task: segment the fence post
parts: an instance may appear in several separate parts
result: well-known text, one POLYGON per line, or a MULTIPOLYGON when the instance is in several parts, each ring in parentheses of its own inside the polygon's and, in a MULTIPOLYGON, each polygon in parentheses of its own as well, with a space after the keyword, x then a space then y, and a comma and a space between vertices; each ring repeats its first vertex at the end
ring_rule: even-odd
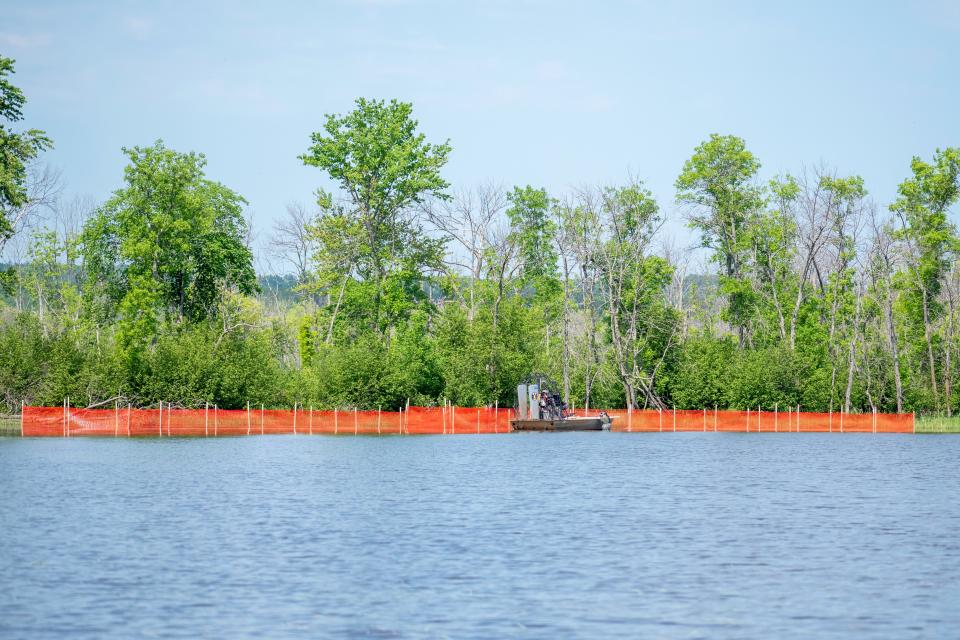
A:
POLYGON ((128 403, 127 419, 126 430, 128 439, 130 436, 130 423, 131 405, 132 404, 128 403))
POLYGON ((747 413, 746 431, 749 432, 749 420, 750 412, 750 408, 748 405, 747 413))
POLYGON ((159 432, 159 438, 163 436, 162 420, 163 416, 163 403, 162 399, 159 403, 159 428, 158 426, 159 432))
POLYGON ((797 408, 797 433, 800 433, 800 406, 798 403, 797 408))
POLYGON ((633 403, 628 400, 628 405, 627 409, 628 415, 628 432, 632 432, 632 404, 633 403))
POLYGON ((844 432, 843 427, 843 417, 844 413, 841 409, 840 416, 840 432, 842 433, 844 432))
POLYGON ((25 402, 22 398, 21 403, 21 409, 20 434, 22 438, 24 435, 24 414, 25 402))
POLYGON ((335 426, 335 435, 339 434, 338 433, 338 410, 335 406, 334 412, 335 426))
POLYGON ((358 431, 357 416, 357 407, 355 406, 353 411, 354 417, 354 424, 355 426, 354 435, 357 435, 358 431))
POLYGON ((247 435, 250 435, 250 429, 251 425, 250 416, 250 404, 248 400, 247 405, 247 435))
POLYGON ((402 426, 404 426, 406 431, 408 432, 409 411, 410 407, 410 402, 408 397, 406 400, 405 421, 402 426))
POLYGON ((296 436, 297 432, 297 408, 298 402, 295 400, 293 411, 293 432, 296 436))
POLYGON ((312 422, 313 408, 311 403, 309 411, 309 435, 312 435, 312 422))
POLYGON ((208 421, 209 405, 208 401, 206 402, 205 403, 205 437, 208 437, 209 435, 208 421))
POLYGON ((215 408, 214 417, 215 417, 214 424, 215 430, 214 428, 215 433, 214 434, 216 438, 218 435, 218 407, 216 403, 215 404, 214 410, 215 408))
POLYGON ((444 397, 441 411, 442 433, 446 435, 446 421, 447 405, 447 401, 444 397))
POLYGON ((706 432, 706 409, 704 406, 703 411, 703 431, 706 432))
POLYGON ((379 404, 378 406, 377 425, 377 431, 378 435, 381 435, 381 418, 382 408, 379 404))
POLYGON ((477 434, 481 433, 480 432, 480 409, 478 406, 477 411, 477 420, 476 424, 477 428, 477 434))
POLYGON ((775 403, 775 432, 778 432, 778 403, 775 403))
POLYGON ((676 432, 676 409, 674 405, 673 408, 673 432, 676 432))
POLYGON ((662 408, 658 406, 658 426, 659 432, 662 432, 662 408))
POLYGON ((495 433, 498 433, 498 400, 496 400, 495 403, 495 408, 494 425, 495 433))
POLYGON ((260 434, 263 435, 264 433, 264 405, 265 404, 261 403, 261 427, 260 434))
POLYGON ((829 410, 828 423, 828 432, 832 433, 832 402, 831 400, 831 405, 829 410))
POLYGON ((455 405, 451 405, 451 433, 455 435, 455 405))
POLYGON ((115 437, 118 437, 119 433, 119 402, 118 398, 115 402, 115 437))
POLYGON ((718 410, 717 406, 715 403, 714 418, 714 432, 717 432, 718 410))

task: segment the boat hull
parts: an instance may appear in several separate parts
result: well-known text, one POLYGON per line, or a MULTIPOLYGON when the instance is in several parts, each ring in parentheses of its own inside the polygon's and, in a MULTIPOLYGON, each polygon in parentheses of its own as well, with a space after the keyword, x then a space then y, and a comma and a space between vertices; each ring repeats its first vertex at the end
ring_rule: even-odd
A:
POLYGON ((570 418, 563 420, 542 420, 524 419, 512 420, 510 424, 513 431, 536 431, 540 432, 551 431, 601 431, 609 427, 609 422, 605 422, 601 417, 590 417, 588 418, 570 418))

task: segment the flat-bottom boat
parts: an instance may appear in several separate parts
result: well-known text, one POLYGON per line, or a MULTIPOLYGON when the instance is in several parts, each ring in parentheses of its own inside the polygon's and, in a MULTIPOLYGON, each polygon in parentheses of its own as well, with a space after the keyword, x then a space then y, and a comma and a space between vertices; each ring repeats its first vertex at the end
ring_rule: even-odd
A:
POLYGON ((558 388, 542 374, 534 374, 518 386, 517 395, 516 418, 510 422, 512 431, 601 431, 610 429, 612 420, 604 411, 592 416, 575 416, 558 393, 552 390, 558 388))

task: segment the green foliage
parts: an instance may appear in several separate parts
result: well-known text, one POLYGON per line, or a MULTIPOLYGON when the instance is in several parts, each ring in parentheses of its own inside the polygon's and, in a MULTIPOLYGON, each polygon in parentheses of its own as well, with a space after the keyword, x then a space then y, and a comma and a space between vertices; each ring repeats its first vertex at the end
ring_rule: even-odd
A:
MULTIPOLYGON (((412 105, 394 100, 388 102, 359 98, 353 111, 343 116, 327 114, 324 131, 311 134, 313 145, 301 158, 305 164, 321 168, 348 194, 354 206, 362 210, 363 221, 372 233, 382 232, 375 225, 386 224, 388 218, 412 204, 419 203, 429 194, 440 195, 449 184, 438 173, 445 164, 451 148, 447 142, 437 145, 426 142, 423 134, 417 132, 418 122, 412 118, 412 105)), ((326 198, 321 194, 321 206, 326 198)))
POLYGON ((8 213, 28 203, 27 183, 27 167, 41 152, 52 147, 52 141, 42 130, 32 129, 17 133, 11 129, 10 125, 23 119, 23 109, 26 99, 22 91, 11 83, 8 77, 14 73, 14 60, 0 56, 0 248, 13 235, 14 229, 8 213))
POLYGON ((761 164, 746 147, 744 141, 737 137, 712 134, 709 139, 696 148, 693 156, 687 161, 675 183, 678 203, 690 209, 689 226, 700 232, 702 245, 713 250, 713 259, 722 265, 721 291, 728 298, 727 319, 740 330, 740 342, 743 347, 745 329, 754 305, 751 295, 742 282, 747 255, 750 245, 748 227, 751 217, 761 209, 764 201, 764 191, 753 183, 761 164))
POLYGON ((511 230, 519 247, 520 259, 524 283, 533 288, 537 299, 541 301, 551 300, 560 292, 560 286, 557 261, 559 257, 553 240, 558 227, 551 218, 551 209, 557 204, 548 195, 545 189, 536 189, 528 185, 524 188, 516 187, 507 196, 509 204, 506 214, 511 226, 511 230))
POLYGON ((316 268, 311 289, 334 301, 334 321, 342 311, 341 323, 361 323, 365 328, 383 333, 407 316, 423 297, 422 278, 425 271, 440 269, 444 241, 428 237, 408 210, 430 196, 443 197, 448 184, 439 174, 451 149, 448 143, 430 144, 417 129, 418 122, 412 118, 412 104, 394 101, 386 102, 359 98, 353 111, 343 116, 327 115, 323 132, 313 133, 310 151, 300 157, 304 163, 322 169, 336 182, 346 199, 345 205, 335 204, 332 194, 318 190, 318 204, 322 212, 309 231, 319 247, 314 257, 316 268))
POLYGON ((939 294, 944 276, 950 265, 951 254, 957 247, 956 229, 948 218, 948 210, 957 200, 960 195, 960 149, 948 148, 942 151, 937 149, 932 163, 926 162, 915 156, 911 163, 912 176, 901 183, 898 190, 899 197, 889 208, 901 218, 902 228, 898 235, 909 243, 912 278, 909 288, 931 300, 939 294))
POLYGON ((161 321, 198 321, 217 316, 222 292, 234 289, 248 295, 258 290, 250 251, 246 244, 247 226, 242 214, 245 200, 222 184, 206 179, 203 171, 206 161, 202 154, 174 152, 158 141, 152 147, 124 149, 130 161, 124 172, 126 187, 115 192, 83 230, 82 250, 87 271, 87 297, 119 315, 123 344, 139 345, 151 339, 161 321))
POLYGON ((443 395, 456 404, 463 406, 491 405, 498 401, 501 406, 513 406, 516 385, 536 367, 536 347, 542 343, 542 324, 537 320, 541 316, 536 309, 530 309, 518 298, 510 298, 502 303, 494 325, 491 306, 483 305, 471 321, 466 310, 458 305, 445 305, 438 319, 435 333, 437 360, 444 382, 443 395))
MULTIPOLYGON (((243 406, 392 409, 412 404, 513 405, 516 384, 535 370, 564 382, 576 407, 645 407, 838 410, 958 407, 960 400, 952 388, 960 357, 956 311, 960 303, 960 270, 950 209, 960 197, 960 151, 948 147, 928 162, 915 158, 891 208, 899 225, 873 218, 863 178, 822 173, 758 182, 759 163, 739 137, 714 135, 697 147, 676 181, 677 199, 717 267, 716 274, 690 274, 676 251, 657 242, 665 214, 640 181, 579 192, 561 203, 533 186, 486 192, 482 205, 455 201, 430 213, 437 229, 425 229, 418 212, 428 198, 448 199, 443 170, 451 146, 426 142, 407 103, 360 99, 347 115, 329 115, 301 160, 326 172, 338 194, 318 190, 318 216, 296 229, 314 250, 305 273, 265 278, 272 295, 259 298, 241 195, 206 177, 204 155, 167 150, 162 143, 128 149, 123 185, 87 222, 80 237, 40 227, 31 235, 25 263, 0 268, 0 405, 9 412, 21 403, 57 405, 68 396, 76 407, 122 399, 135 405, 243 406), (464 272, 450 238, 471 254, 464 272)), ((25 206, 26 165, 50 144, 41 132, 14 133, 1 129, 0 213, 25 206)), ((0 57, 0 117, 13 123, 22 117, 23 94, 7 81, 13 62, 0 57)), ((0 217, 0 239, 9 237, 9 220, 0 217)))
POLYGON ((729 406, 728 393, 732 365, 735 355, 735 345, 728 337, 718 338, 709 335, 695 334, 683 342, 676 359, 676 367, 669 385, 669 393, 673 406, 679 409, 692 409, 729 406))

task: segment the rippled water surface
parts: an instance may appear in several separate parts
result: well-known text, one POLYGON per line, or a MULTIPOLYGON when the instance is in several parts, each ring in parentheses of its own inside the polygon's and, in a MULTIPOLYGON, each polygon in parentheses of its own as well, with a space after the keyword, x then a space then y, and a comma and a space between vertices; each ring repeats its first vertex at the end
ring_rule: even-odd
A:
POLYGON ((811 434, 630 434, 588 433, 374 438, 277 436, 202 440, 0 440, 0 638, 260 637, 491 638, 499 637, 854 638, 960 637, 960 437, 811 434))

